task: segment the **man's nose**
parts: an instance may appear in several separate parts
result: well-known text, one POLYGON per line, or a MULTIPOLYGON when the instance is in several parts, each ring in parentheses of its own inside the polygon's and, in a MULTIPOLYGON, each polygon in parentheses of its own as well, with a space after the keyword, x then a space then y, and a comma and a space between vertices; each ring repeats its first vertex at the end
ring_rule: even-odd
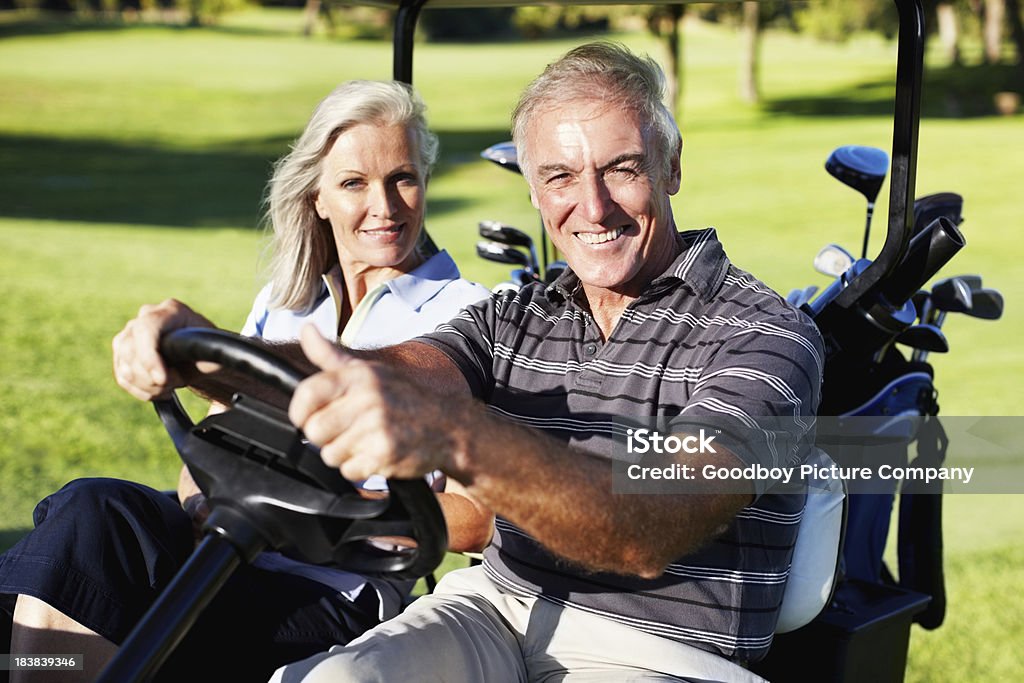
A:
POLYGON ((584 218, 590 223, 599 224, 613 211, 615 205, 608 188, 601 175, 597 173, 592 174, 588 173, 581 177, 580 189, 581 195, 579 204, 582 210, 584 218))

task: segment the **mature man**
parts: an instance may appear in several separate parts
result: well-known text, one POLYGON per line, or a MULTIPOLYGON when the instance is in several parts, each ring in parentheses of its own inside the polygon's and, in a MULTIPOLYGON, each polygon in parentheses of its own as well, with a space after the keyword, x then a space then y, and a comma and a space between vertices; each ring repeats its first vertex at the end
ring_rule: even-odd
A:
MULTIPOLYGON (((812 323, 751 276, 730 264, 713 230, 677 233, 669 199, 680 187, 681 136, 662 100, 662 74, 654 63, 608 43, 578 47, 553 64, 526 90, 512 118, 518 153, 547 232, 571 268, 551 286, 536 285, 473 306, 429 336, 371 353, 350 354, 306 329, 301 349, 322 371, 305 381, 291 400, 290 416, 321 449, 324 460, 354 480, 374 473, 411 478, 439 468, 498 514, 495 536, 482 566, 449 573, 433 593, 349 645, 278 670, 275 681, 375 680, 522 681, 572 674, 588 680, 757 680, 740 665, 763 655, 770 644, 803 500, 755 485, 748 490, 697 495, 633 495, 612 492, 615 417, 683 419, 690 424, 728 420, 751 425, 760 416, 790 417, 810 431, 819 396, 822 347, 812 323)), ((116 355, 118 381, 144 399, 167 391, 167 373, 152 349, 163 330, 202 321, 186 308, 170 301, 132 322, 116 355)), ((805 456, 800 437, 761 449, 717 447, 715 454, 680 454, 675 462, 695 466, 792 465, 805 456)))

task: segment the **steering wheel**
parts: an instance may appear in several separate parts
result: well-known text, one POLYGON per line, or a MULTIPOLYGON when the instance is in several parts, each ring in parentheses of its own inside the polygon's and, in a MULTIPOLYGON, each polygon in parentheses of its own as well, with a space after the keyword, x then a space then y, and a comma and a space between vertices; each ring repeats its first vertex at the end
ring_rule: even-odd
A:
MULTIPOLYGON (((323 464, 316 447, 308 443, 282 410, 241 393, 234 394, 231 409, 193 424, 176 397, 153 402, 181 457, 213 510, 205 530, 223 534, 250 557, 266 545, 314 564, 332 564, 349 571, 395 579, 412 579, 428 574, 442 561, 447 548, 446 524, 435 495, 424 480, 388 479, 388 496, 368 499, 335 469, 323 464), (407 546, 371 540, 376 537, 402 537, 414 542, 407 546)), ((179 367, 199 361, 211 361, 290 395, 305 375, 268 350, 243 337, 222 330, 189 328, 172 332, 160 339, 160 352, 168 366, 179 367)))

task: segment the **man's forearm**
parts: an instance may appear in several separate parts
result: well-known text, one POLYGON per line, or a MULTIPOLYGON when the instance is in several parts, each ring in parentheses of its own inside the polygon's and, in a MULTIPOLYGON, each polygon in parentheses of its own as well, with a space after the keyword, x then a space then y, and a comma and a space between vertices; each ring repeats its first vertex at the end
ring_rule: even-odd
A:
POLYGON ((615 495, 612 491, 611 462, 576 451, 544 434, 491 414, 481 402, 473 399, 460 369, 439 350, 413 342, 372 353, 383 362, 370 362, 340 350, 310 330, 302 332, 302 349, 323 371, 302 383, 289 405, 289 416, 321 450, 323 461, 353 480, 372 475, 414 478, 439 469, 464 486, 473 499, 516 524, 555 553, 590 569, 657 577, 669 562, 699 547, 750 501, 746 496, 615 495))
POLYGON ((718 533, 749 501, 749 495, 668 495, 614 494, 611 461, 574 450, 539 432, 506 421, 486 413, 482 408, 471 411, 452 405, 451 410, 460 424, 448 423, 447 428, 461 431, 465 450, 449 475, 462 482, 472 496, 524 530, 555 554, 593 570, 652 577, 660 575, 668 563, 696 549, 718 533))

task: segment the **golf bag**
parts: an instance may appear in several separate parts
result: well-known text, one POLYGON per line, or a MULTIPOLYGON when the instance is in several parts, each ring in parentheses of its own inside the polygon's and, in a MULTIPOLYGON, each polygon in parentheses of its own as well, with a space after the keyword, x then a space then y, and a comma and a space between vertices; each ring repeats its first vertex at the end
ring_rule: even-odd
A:
MULTIPOLYGON (((914 622, 928 629, 940 627, 945 613, 945 596, 942 539, 942 482, 906 481, 901 485, 893 479, 890 491, 879 492, 874 481, 868 491, 858 491, 858 481, 848 483, 847 523, 842 568, 844 578, 885 585, 894 585, 931 597, 929 604, 914 616, 914 622), (898 493, 898 572, 894 575, 882 560, 898 493)), ((876 441, 863 453, 843 453, 845 449, 859 449, 860 445, 828 445, 827 450, 838 461, 864 462, 864 455, 875 464, 887 463, 899 467, 940 467, 945 458, 946 437, 939 419, 933 369, 928 363, 909 360, 893 347, 880 361, 865 367, 845 368, 832 377, 844 387, 858 386, 873 392, 866 400, 845 411, 826 404, 845 418, 869 418, 863 421, 874 431, 867 437, 876 441)))

